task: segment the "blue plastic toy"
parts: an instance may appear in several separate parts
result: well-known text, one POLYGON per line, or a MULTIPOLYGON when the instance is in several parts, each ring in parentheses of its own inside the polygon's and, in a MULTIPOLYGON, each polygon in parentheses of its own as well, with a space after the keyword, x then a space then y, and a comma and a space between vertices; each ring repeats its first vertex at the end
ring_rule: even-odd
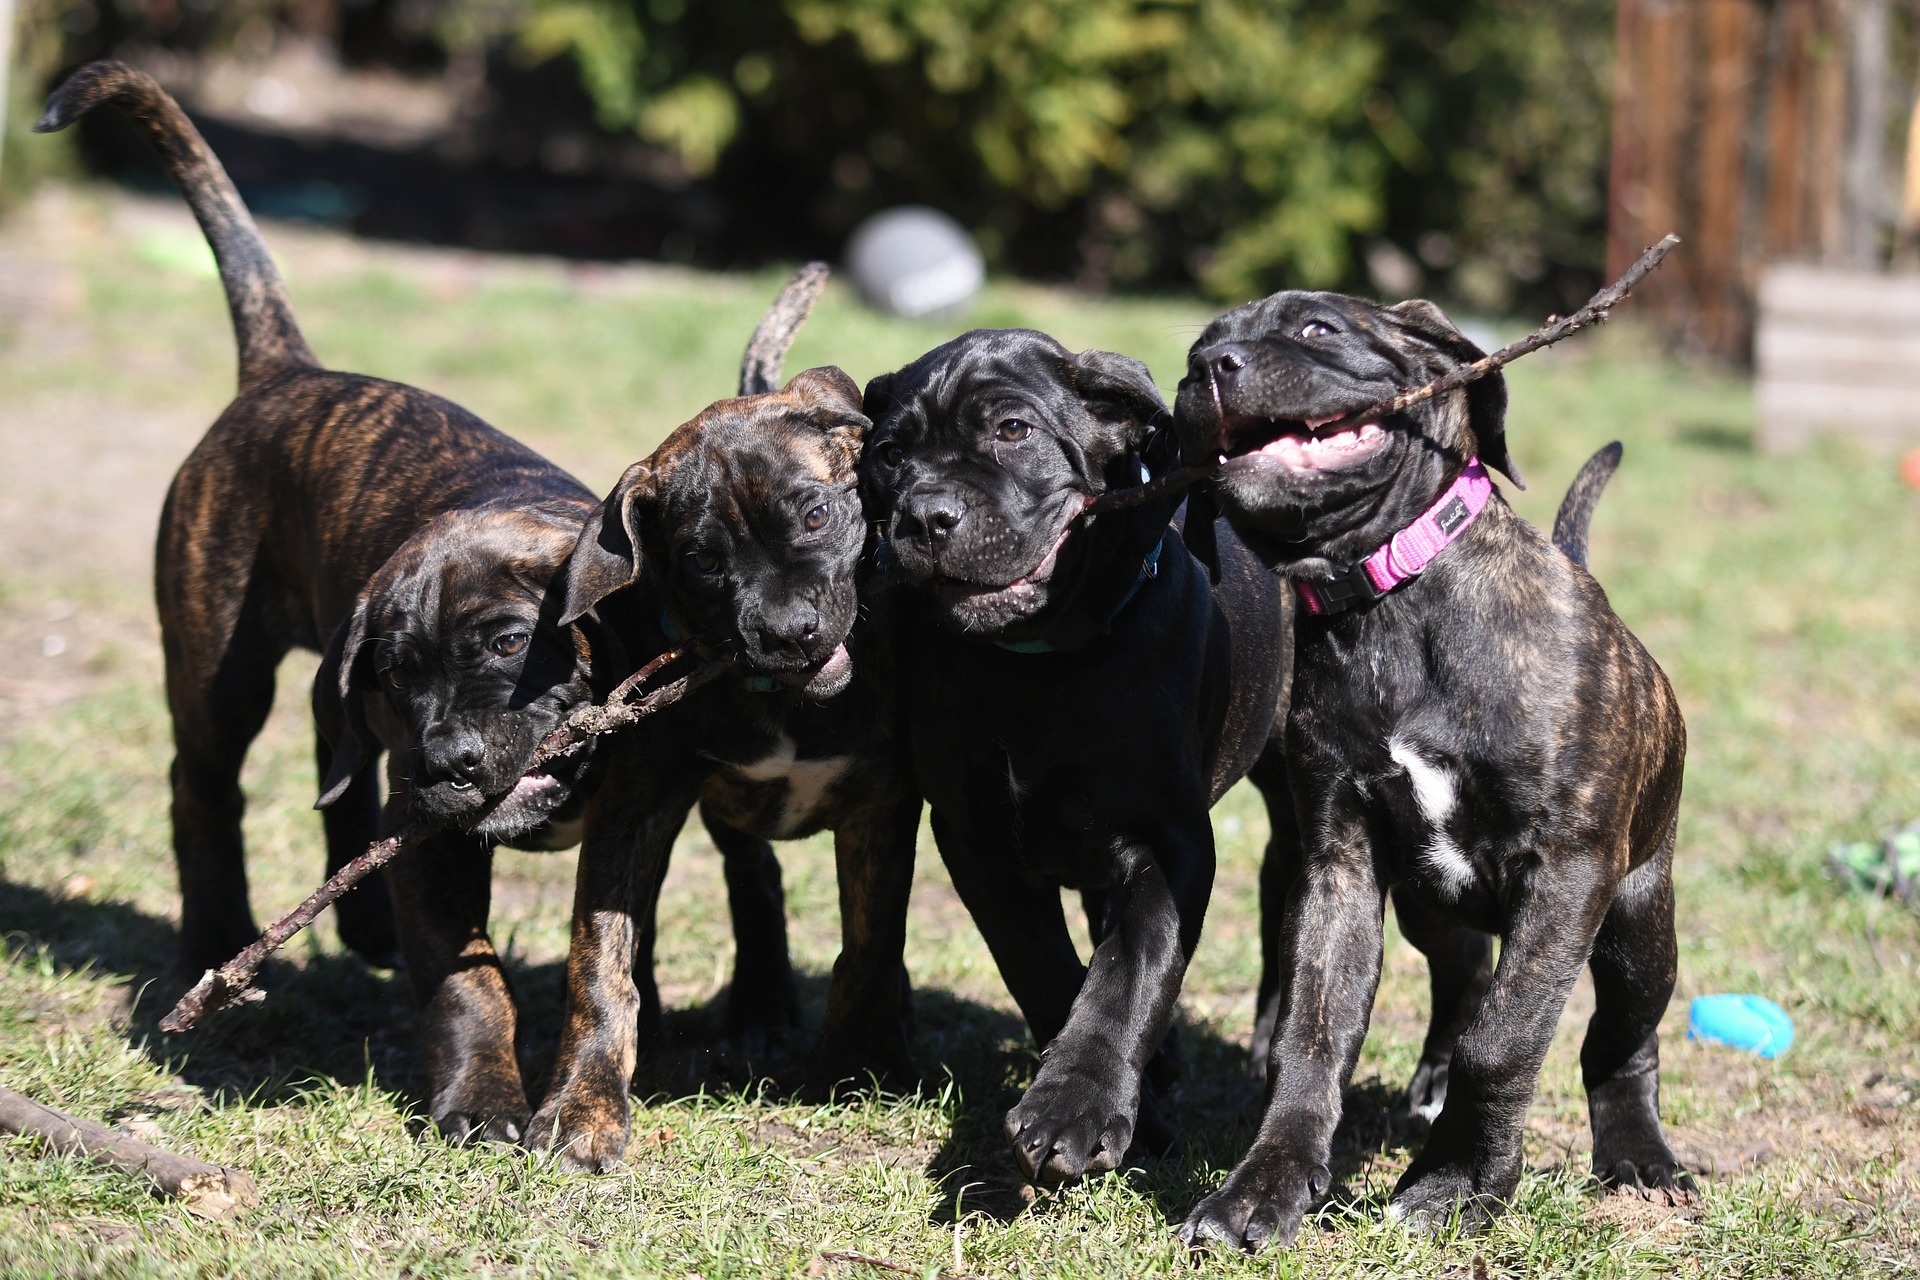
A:
POLYGON ((1697 997, 1691 1001, 1688 1037, 1743 1049, 1768 1059, 1776 1058, 1787 1050, 1794 1038, 1794 1029, 1789 1015, 1777 1004, 1761 996, 1750 994, 1717 994, 1697 997))

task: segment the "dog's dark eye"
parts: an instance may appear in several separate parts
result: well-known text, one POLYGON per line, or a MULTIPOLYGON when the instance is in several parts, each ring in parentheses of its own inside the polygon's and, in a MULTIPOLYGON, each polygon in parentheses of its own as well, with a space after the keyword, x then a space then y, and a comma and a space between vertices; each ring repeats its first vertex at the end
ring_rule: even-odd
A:
POLYGON ((829 504, 822 504, 807 512, 803 520, 804 525, 807 531, 814 533, 826 525, 829 515, 829 504))
POLYGON ((711 575, 717 573, 721 567, 719 557, 705 550, 696 550, 690 553, 690 559, 696 570, 702 574, 711 575))
POLYGON ((891 468, 898 468, 904 462, 904 451, 899 444, 892 441, 883 442, 878 448, 877 453, 880 462, 885 466, 891 468))
POLYGON ((1334 335, 1337 331, 1331 326, 1322 322, 1315 321, 1307 324, 1300 330, 1299 337, 1303 339, 1315 339, 1334 335))
POLYGON ((518 632, 501 635, 491 641, 489 647, 492 653, 503 658, 511 658, 519 655, 526 650, 530 642, 530 633, 518 632))
POLYGON ((399 667, 390 667, 382 670, 382 675, 390 687, 396 690, 404 690, 409 687, 410 677, 404 669, 399 667))
POLYGON ((1032 426, 1023 420, 1015 419, 1007 419, 998 424, 995 431, 996 439, 1008 443, 1017 443, 1029 437, 1033 430, 1032 426))

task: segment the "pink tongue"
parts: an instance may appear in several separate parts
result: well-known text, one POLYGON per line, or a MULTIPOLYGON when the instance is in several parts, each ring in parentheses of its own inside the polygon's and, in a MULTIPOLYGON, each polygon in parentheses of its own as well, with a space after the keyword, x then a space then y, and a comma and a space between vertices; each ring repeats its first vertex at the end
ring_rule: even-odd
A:
MULTIPOLYGON (((1380 434, 1380 429, 1375 423, 1363 423, 1358 426, 1325 436, 1283 435, 1256 450, 1257 456, 1268 457, 1292 468, 1311 469, 1330 464, 1349 454, 1368 440, 1380 434)), ((1309 428, 1334 419, 1324 418, 1308 422, 1309 428)))

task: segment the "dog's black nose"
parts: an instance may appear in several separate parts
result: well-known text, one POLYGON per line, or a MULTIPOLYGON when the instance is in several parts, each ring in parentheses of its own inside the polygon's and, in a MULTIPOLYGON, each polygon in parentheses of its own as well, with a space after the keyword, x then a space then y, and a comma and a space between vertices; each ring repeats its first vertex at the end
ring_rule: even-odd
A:
POLYGON ((1248 355, 1244 347, 1237 343, 1220 343, 1195 351, 1189 357, 1189 373, 1198 380, 1226 381, 1248 364, 1248 355))
POLYGON ((764 653, 802 658, 809 656, 815 647, 820 633, 820 618, 817 608, 810 603, 804 603, 783 611, 766 615, 757 630, 757 638, 764 653))
POLYGON ((468 728, 429 731, 422 739, 422 758, 427 772, 435 782, 451 782, 458 790, 474 785, 484 758, 484 744, 479 734, 468 728))
POLYGON ((902 507, 898 533, 903 536, 930 542, 946 542, 964 519, 964 508, 954 495, 944 492, 936 492, 915 497, 902 507))

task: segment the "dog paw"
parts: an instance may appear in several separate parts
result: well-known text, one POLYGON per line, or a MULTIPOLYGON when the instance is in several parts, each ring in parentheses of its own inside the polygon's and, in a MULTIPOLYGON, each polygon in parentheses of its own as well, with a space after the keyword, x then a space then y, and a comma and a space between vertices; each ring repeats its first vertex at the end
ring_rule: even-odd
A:
POLYGON ((1398 1222, 1415 1235, 1434 1236, 1457 1224, 1463 1234, 1475 1234, 1489 1226, 1504 1208, 1505 1197, 1478 1189, 1470 1171, 1464 1165, 1446 1164, 1419 1171, 1417 1163, 1395 1189, 1386 1211, 1387 1219, 1398 1222))
POLYGON ((1304 1216, 1327 1196, 1333 1179, 1326 1165, 1296 1159, 1277 1152, 1251 1153, 1234 1171, 1223 1187, 1199 1203, 1180 1230, 1181 1239, 1190 1249, 1218 1245, 1254 1252, 1270 1244, 1291 1245, 1297 1237, 1304 1216))
POLYGON ((1098 1076, 1069 1068, 1055 1071, 1045 1068, 1007 1117, 1004 1126, 1023 1174, 1032 1182, 1053 1186, 1119 1168, 1132 1144, 1139 1103, 1138 1080, 1128 1090, 1098 1076))
POLYGON ((1437 1118, 1444 1107, 1448 1087, 1449 1061, 1434 1061, 1423 1059, 1418 1066, 1406 1093, 1408 1114, 1431 1122, 1437 1118))
POLYGON ((467 1107, 457 1106, 436 1109, 433 1118, 436 1129, 447 1142, 459 1146, 483 1143, 518 1144, 526 1133, 529 1119, 526 1107, 522 1104, 518 1108, 508 1109, 479 1105, 467 1107))
POLYGON ((764 1060, 773 1051, 784 1047, 803 1025, 797 988, 789 975, 786 981, 744 986, 737 979, 728 997, 724 1031, 725 1041, 732 1051, 750 1061, 764 1060))
POLYGON ((1637 1193, 1644 1199, 1663 1201, 1670 1205, 1694 1204, 1700 1194, 1700 1189, 1692 1174, 1682 1167, 1671 1153, 1644 1154, 1637 1158, 1623 1156, 1604 1156, 1597 1151, 1594 1164, 1595 1177, 1603 1187, 1637 1193))
POLYGON ((809 1070, 807 1096, 822 1100, 835 1095, 868 1092, 902 1095, 913 1093, 922 1081, 905 1036, 897 1030, 890 1032, 883 1030, 873 1034, 828 1031, 823 1033, 809 1070))
POLYGON ((549 1099, 533 1117, 527 1133, 527 1147, 551 1159, 562 1172, 599 1174, 612 1171, 622 1164, 630 1130, 631 1116, 624 1099, 617 1107, 549 1099))

